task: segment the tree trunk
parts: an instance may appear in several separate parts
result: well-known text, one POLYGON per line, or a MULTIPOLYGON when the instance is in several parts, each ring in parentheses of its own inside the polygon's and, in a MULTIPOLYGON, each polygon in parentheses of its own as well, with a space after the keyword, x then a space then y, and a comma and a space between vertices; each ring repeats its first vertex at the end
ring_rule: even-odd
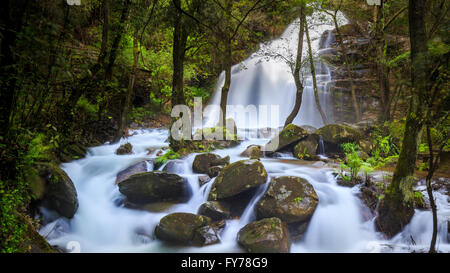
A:
POLYGON ((392 100, 391 102, 388 76, 389 70, 386 64, 386 41, 384 35, 384 1, 382 0, 381 5, 377 5, 374 10, 375 12, 375 33, 376 55, 377 77, 378 78, 379 90, 381 101, 381 106, 380 121, 382 122, 390 120, 390 111, 392 100))
POLYGON ((300 73, 302 62, 303 43, 306 17, 305 16, 305 10, 304 12, 305 7, 303 4, 300 8, 300 21, 299 34, 297 52, 295 67, 293 74, 294 79, 296 87, 296 99, 294 107, 291 113, 287 118, 285 122, 285 127, 291 123, 292 123, 295 118, 298 114, 301 107, 303 92, 304 87, 300 78, 300 73))
MULTIPOLYGON (((222 115, 221 120, 218 125, 225 128, 226 124, 227 108, 228 94, 231 84, 232 57, 232 27, 231 23, 232 17, 231 11, 232 12, 233 0, 227 0, 225 10, 226 29, 224 35, 224 49, 225 51, 223 55, 224 59, 223 60, 225 68, 225 82, 223 88, 222 86, 220 109, 221 107, 222 115)), ((225 130, 223 136, 225 139, 225 130)))
POLYGON ((129 79, 129 82, 127 90, 127 94, 124 106, 121 115, 119 127, 118 134, 113 142, 119 141, 122 136, 126 136, 126 131, 125 129, 129 121, 128 119, 130 111, 131 105, 131 100, 133 96, 133 92, 135 83, 136 73, 138 65, 139 56, 140 52, 139 51, 139 47, 137 39, 137 31, 133 38, 133 54, 134 60, 129 79))
POLYGON ((315 67, 313 58, 313 54, 311 46, 311 44, 308 27, 306 20, 305 21, 305 31, 307 40, 310 66, 313 83, 314 93, 316 105, 318 110, 325 125, 328 125, 328 121, 324 112, 321 106, 318 93, 317 81, 316 78, 315 67))
POLYGON ((356 94, 356 88, 354 82, 352 78, 352 75, 350 67, 350 61, 348 57, 347 52, 348 52, 344 43, 342 39, 342 37, 336 15, 335 13, 332 17, 333 17, 333 21, 335 26, 337 40, 342 50, 342 53, 344 57, 345 67, 347 75, 348 75, 351 88, 351 92, 353 105, 357 122, 361 120, 361 114, 359 105, 356 94))
POLYGON ((102 7, 103 22, 102 31, 102 40, 100 52, 98 59, 98 62, 103 68, 105 64, 105 60, 107 56, 108 41, 109 23, 109 12, 110 14, 109 7, 109 0, 103 0, 102 7))
POLYGON ((112 69, 115 63, 116 58, 121 39, 122 39, 125 28, 125 23, 128 16, 129 9, 131 1, 132 0, 125 0, 124 3, 119 23, 119 26, 117 30, 110 50, 108 63, 105 69, 105 79, 109 81, 112 77, 112 69))
MULTIPOLYGON (((171 97, 172 107, 176 105, 183 104, 185 103, 185 99, 183 90, 184 82, 184 64, 186 48, 187 39, 188 35, 182 19, 183 15, 180 10, 176 9, 176 15, 174 19, 174 25, 173 48, 173 68, 172 91, 172 99, 171 97)), ((181 0, 175 0, 175 5, 181 7, 181 0)))
POLYGON ((429 89, 428 77, 427 60, 426 56, 427 50, 427 45, 425 27, 425 0, 409 0, 409 7, 410 38, 411 46, 411 66, 412 92, 409 111, 406 122, 402 148, 392 180, 385 197, 380 204, 379 209, 379 215, 376 222, 379 230, 386 232, 389 236, 393 236, 402 230, 404 226, 408 224, 414 213, 414 209, 411 200, 405 200, 405 191, 411 191, 412 187, 410 180, 414 173, 416 166, 417 154, 424 122, 424 103, 426 100, 426 94, 429 89))
POLYGON ((2 26, 1 35, 1 39, 0 80, 1 84, 0 89, 0 136, 7 137, 10 126, 10 120, 14 107, 15 94, 17 77, 16 61, 14 57, 13 47, 16 45, 17 35, 21 30, 23 25, 23 20, 26 9, 28 5, 28 0, 16 1, 9 0, 4 2, 0 14, 1 16, 0 21, 2 26))
MULTIPOLYGON (((437 230, 438 221, 437 216, 437 209, 433 194, 432 184, 432 178, 436 169, 437 164, 439 160, 439 154, 436 159, 434 159, 433 150, 433 146, 431 138, 430 126, 426 126, 428 145, 430 155, 429 164, 429 170, 426 179, 427 194, 428 194, 430 205, 432 210, 433 220, 433 228, 432 239, 430 243, 430 247, 429 252, 434 253, 436 252, 437 230)), ((445 143, 443 146, 444 147, 445 143)))

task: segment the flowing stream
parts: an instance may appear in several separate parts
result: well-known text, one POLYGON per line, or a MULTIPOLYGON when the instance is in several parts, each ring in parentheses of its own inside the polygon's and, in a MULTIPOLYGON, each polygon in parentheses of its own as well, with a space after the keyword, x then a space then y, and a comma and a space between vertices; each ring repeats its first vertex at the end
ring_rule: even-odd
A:
MULTIPOLYGON (((192 173, 193 154, 181 160, 174 172, 187 179, 194 194, 187 203, 174 205, 163 208, 153 208, 153 212, 129 209, 122 206, 123 197, 115 184, 117 174, 133 164, 156 157, 155 152, 149 154, 148 149, 156 150, 167 146, 168 130, 149 129, 135 131, 134 135, 115 144, 90 148, 87 157, 61 166, 74 182, 78 194, 79 208, 72 220, 63 218, 55 219, 50 212, 42 210, 48 224, 39 231, 51 243, 64 249, 85 252, 243 252, 237 243, 236 237, 239 230, 254 219, 254 205, 262 195, 272 177, 289 175, 303 177, 313 185, 319 197, 319 203, 303 240, 292 244, 291 252, 406 252, 426 250, 431 239, 432 229, 432 216, 430 211, 416 211, 414 218, 404 231, 391 240, 384 240, 383 235, 375 231, 374 218, 357 196, 359 188, 347 188, 337 185, 332 169, 319 162, 303 163, 288 154, 281 158, 261 158, 269 176, 267 183, 261 186, 239 220, 228 220, 220 244, 204 247, 177 247, 169 246, 154 238, 154 229, 162 217, 174 212, 196 213, 201 204, 205 202, 214 179, 200 188, 197 174, 192 173), (115 155, 116 149, 127 141, 133 145, 133 155, 115 155)), ((280 122, 290 113, 295 100, 295 85, 286 62, 266 52, 290 55, 296 49, 298 34, 298 22, 293 22, 280 38, 262 46, 260 50, 243 63, 234 67, 232 84, 228 104, 255 105, 280 105, 280 122)), ((319 128, 323 125, 315 105, 310 77, 306 75, 302 107, 295 123, 299 125, 309 125, 319 128)), ((450 253, 450 246, 447 229, 450 213, 449 197, 441 192, 436 192, 439 222, 438 250, 450 253)), ((324 31, 333 29, 332 25, 316 16, 309 18, 314 51, 329 47, 331 36, 321 41, 320 37, 324 31)), ((330 79, 329 70, 325 65, 317 64, 321 104, 326 110, 329 120, 332 120, 332 106, 327 99, 327 83, 330 79)), ((231 156, 231 163, 242 159, 240 153, 252 144, 265 145, 269 138, 246 138, 238 147, 214 151, 220 156, 231 156)), ((220 90, 224 80, 223 75, 219 79, 217 89, 210 104, 219 104, 220 90)), ((245 125, 245 120, 235 120, 239 128, 265 127, 269 124, 245 125)), ((206 111, 206 124, 215 124, 215 111, 206 111)), ((147 163, 147 171, 153 171, 153 165, 147 163)))

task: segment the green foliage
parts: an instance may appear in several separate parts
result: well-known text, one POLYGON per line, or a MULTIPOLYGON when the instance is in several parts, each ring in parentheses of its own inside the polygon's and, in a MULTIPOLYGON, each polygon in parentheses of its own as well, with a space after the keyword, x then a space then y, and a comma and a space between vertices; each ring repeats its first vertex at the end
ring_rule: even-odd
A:
POLYGON ((174 152, 171 148, 170 150, 156 160, 156 166, 160 166, 164 165, 167 161, 172 160, 178 159, 180 158, 180 154, 176 152, 174 152))
POLYGON ((363 165, 364 161, 359 156, 358 152, 360 148, 357 144, 351 143, 343 143, 345 144, 341 144, 342 149, 343 149, 345 154, 345 158, 344 161, 341 161, 341 165, 340 176, 344 179, 348 181, 356 181, 360 170, 363 165), (346 175, 345 172, 347 169, 350 173, 350 176, 346 175))

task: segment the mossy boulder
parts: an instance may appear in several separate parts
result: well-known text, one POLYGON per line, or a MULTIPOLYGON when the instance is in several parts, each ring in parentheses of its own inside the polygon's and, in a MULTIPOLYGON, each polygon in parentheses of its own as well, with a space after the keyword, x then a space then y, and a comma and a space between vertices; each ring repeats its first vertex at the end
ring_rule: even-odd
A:
POLYGON ((309 220, 312 216, 318 204, 318 197, 312 185, 304 179, 299 177, 284 176, 272 179, 266 192, 256 205, 256 213, 258 219, 276 217, 287 223, 304 222, 309 220))
POLYGON ((127 201, 138 204, 144 204, 153 202, 170 201, 183 202, 188 200, 191 195, 191 190, 187 180, 177 175, 159 171, 154 171, 152 172, 137 174, 132 176, 118 184, 120 192, 127 197, 127 201))
POLYGON ((215 244, 220 243, 220 234, 223 230, 227 222, 223 221, 219 221, 221 222, 216 222, 206 226, 204 226, 195 230, 194 235, 192 242, 193 245, 198 246, 206 246, 215 244))
POLYGON ((265 183, 267 179, 267 173, 262 163, 257 160, 243 160, 230 164, 223 169, 215 180, 209 195, 209 200, 214 201, 227 198, 232 197, 259 186, 265 183))
POLYGON ((174 213, 166 216, 162 218, 158 224, 155 229, 155 236, 160 240, 173 244, 190 245, 194 244, 193 240, 195 235, 197 231, 203 227, 210 225, 212 221, 209 217, 187 213, 174 213))
POLYGON ((333 144, 338 145, 345 143, 352 142, 358 142, 361 138, 361 133, 357 130, 348 125, 340 124, 329 124, 316 131, 316 134, 323 137, 324 142, 333 144))
POLYGON ((166 164, 163 169, 164 172, 175 173, 179 173, 184 171, 184 167, 185 163, 183 160, 169 160, 166 164))
POLYGON ((217 177, 222 170, 223 168, 223 166, 214 166, 209 168, 207 173, 210 178, 212 178, 217 177))
POLYGON ((243 152, 242 152, 240 156, 244 157, 248 157, 251 159, 259 159, 264 157, 264 154, 261 149, 261 146, 255 145, 251 145, 247 147, 247 149, 243 152))
POLYGON ((129 143, 127 143, 122 145, 116 150, 116 154, 119 155, 125 155, 132 154, 132 150, 133 148, 131 144, 129 143))
POLYGON ((238 243, 251 253, 289 253, 291 241, 290 243, 289 235, 286 224, 277 218, 267 218, 256 222, 250 223, 238 232, 238 243))
POLYGON ((297 158, 303 160, 317 160, 318 158, 317 154, 319 143, 319 136, 315 135, 310 135, 305 139, 301 140, 294 148, 293 151, 293 155, 297 158))
POLYGON ((308 136, 307 130, 299 126, 293 124, 289 124, 278 134, 271 140, 265 145, 265 150, 271 152, 278 152, 283 150, 295 144, 301 140, 308 136))
POLYGON ((205 174, 207 173, 209 168, 212 167, 214 162, 216 162, 216 163, 222 159, 219 155, 212 153, 204 153, 196 156, 194 160, 192 168, 193 168, 194 173, 201 173, 205 174))
POLYGON ((219 220, 229 219, 231 215, 230 207, 228 203, 223 202, 213 201, 208 201, 200 206, 198 213, 199 215, 203 215, 208 217, 215 221, 221 221, 219 220))
POLYGON ((121 171, 117 174, 115 184, 118 184, 123 181, 136 174, 148 172, 153 170, 154 165, 154 161, 152 160, 146 160, 135 164, 121 171))
POLYGON ((57 166, 52 164, 40 164, 40 174, 45 180, 45 192, 42 199, 42 205, 47 208, 56 211, 60 215, 67 218, 73 218, 78 208, 78 202, 76 189, 72 181, 66 173, 66 172, 57 166))

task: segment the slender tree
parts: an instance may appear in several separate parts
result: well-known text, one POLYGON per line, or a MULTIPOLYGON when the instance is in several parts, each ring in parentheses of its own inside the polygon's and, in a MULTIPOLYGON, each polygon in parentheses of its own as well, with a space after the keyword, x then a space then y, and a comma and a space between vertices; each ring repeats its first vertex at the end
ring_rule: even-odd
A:
POLYGON ((303 3, 299 8, 299 35, 298 39, 297 52, 294 70, 293 68, 292 73, 296 87, 296 99, 294 107, 292 111, 285 121, 285 128, 289 124, 293 122, 299 111, 301 107, 303 92, 304 87, 302 82, 300 78, 300 72, 302 65, 302 57, 304 36, 306 19, 305 10, 305 4, 303 3))
POLYGON ((311 44, 307 22, 305 22, 305 30, 307 41, 308 47, 308 51, 310 66, 311 73, 312 77, 314 93, 316 105, 319 112, 321 116, 322 120, 325 125, 328 125, 328 121, 325 113, 321 106, 319 98, 317 83, 316 77, 315 66, 314 62, 312 49, 311 44))
POLYGON ((402 230, 405 225, 409 223, 414 213, 413 201, 408 198, 412 189, 413 176, 416 165, 419 144, 424 124, 425 110, 425 105, 423 102, 427 101, 427 93, 430 89, 429 74, 429 66, 427 58, 427 44, 425 22, 426 4, 426 0, 409 0, 409 7, 410 38, 411 48, 411 69, 412 91, 409 109, 407 116, 402 147, 394 174, 385 197, 380 203, 379 210, 379 214, 376 220, 377 228, 390 236, 393 236, 402 230))

